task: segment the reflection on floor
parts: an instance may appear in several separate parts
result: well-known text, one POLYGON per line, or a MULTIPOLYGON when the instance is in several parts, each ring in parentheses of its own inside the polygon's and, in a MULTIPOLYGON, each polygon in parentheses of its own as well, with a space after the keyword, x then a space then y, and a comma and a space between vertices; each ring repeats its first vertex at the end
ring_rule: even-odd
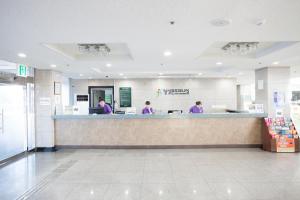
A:
POLYGON ((217 199, 252 200, 275 200, 279 199, 300 200, 300 154, 284 154, 264 152, 259 149, 196 149, 174 150, 95 150, 63 150, 53 153, 36 153, 0 169, 0 200, 23 199, 40 199, 44 200, 66 199, 70 200, 81 199, 94 199, 117 200, 127 199, 142 200, 154 200, 158 199, 171 200, 197 200, 201 199, 208 200, 217 199))

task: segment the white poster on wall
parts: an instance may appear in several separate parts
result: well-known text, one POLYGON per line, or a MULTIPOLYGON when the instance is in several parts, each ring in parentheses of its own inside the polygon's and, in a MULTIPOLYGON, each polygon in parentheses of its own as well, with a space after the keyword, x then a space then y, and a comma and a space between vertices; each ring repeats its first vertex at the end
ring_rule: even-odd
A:
POLYGON ((281 118, 284 117, 283 113, 283 109, 276 109, 275 114, 276 119, 277 118, 281 118))
POLYGON ((275 107, 278 108, 283 107, 285 103, 285 93, 283 92, 278 91, 274 91, 273 94, 273 102, 275 107))
POLYGON ((40 99, 39 103, 40 101, 40 105, 45 106, 50 106, 51 105, 51 101, 50 97, 40 97, 39 101, 40 99))
POLYGON ((259 90, 263 90, 264 88, 264 81, 262 80, 258 80, 257 83, 257 89, 259 90))

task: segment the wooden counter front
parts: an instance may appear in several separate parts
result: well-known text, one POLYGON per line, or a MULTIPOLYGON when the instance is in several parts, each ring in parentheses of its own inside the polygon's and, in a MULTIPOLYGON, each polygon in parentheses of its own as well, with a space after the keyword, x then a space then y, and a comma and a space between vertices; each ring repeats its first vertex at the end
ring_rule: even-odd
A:
POLYGON ((195 146, 226 146, 231 147, 243 146, 247 147, 252 146, 259 146, 262 144, 261 135, 263 120, 261 117, 246 117, 212 118, 171 118, 157 119, 153 118, 131 119, 115 119, 111 118, 105 119, 55 119, 55 146, 71 146, 94 147, 157 147, 186 146, 190 147, 195 146))

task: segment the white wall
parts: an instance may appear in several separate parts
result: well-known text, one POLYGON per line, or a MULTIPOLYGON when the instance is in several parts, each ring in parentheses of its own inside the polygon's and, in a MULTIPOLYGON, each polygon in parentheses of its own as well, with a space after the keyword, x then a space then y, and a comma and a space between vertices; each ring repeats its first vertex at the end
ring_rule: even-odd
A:
POLYGON ((290 77, 293 78, 300 78, 300 66, 292 66, 290 72, 290 77))
POLYGON ((193 105, 197 100, 201 100, 203 103, 205 111, 209 112, 212 111, 211 106, 214 105, 226 105, 227 108, 236 109, 236 79, 228 78, 200 78, 196 79, 140 79, 106 80, 71 80, 72 90, 72 94, 88 94, 88 86, 115 86, 115 100, 119 101, 119 87, 132 87, 132 101, 133 107, 136 107, 139 113, 144 106, 145 100, 150 100, 154 109, 165 112, 170 109, 181 109, 187 112, 191 105, 193 105), (167 96, 163 95, 159 96, 157 94, 157 89, 190 89, 190 95, 185 95, 167 96))
POLYGON ((70 79, 66 77, 62 76, 62 77, 61 81, 62 79, 61 86, 62 86, 61 91, 62 89, 61 93, 62 105, 63 107, 66 106, 70 105, 70 79))
POLYGON ((268 76, 268 68, 260 68, 262 69, 257 69, 255 75, 255 103, 258 104, 263 104, 265 112, 268 112, 268 76), (263 81, 263 87, 262 89, 258 89, 258 81, 263 81))
POLYGON ((252 105, 254 101, 255 103, 255 84, 248 84, 246 85, 238 85, 237 88, 237 106, 238 110, 248 110, 251 103, 252 105))
POLYGON ((269 83, 268 87, 269 96, 273 98, 270 98, 269 99, 269 107, 270 107, 274 108, 268 111, 270 116, 275 116, 274 102, 273 97, 273 92, 278 91, 284 93, 284 106, 282 107, 284 115, 285 116, 290 116, 289 92, 290 74, 290 67, 280 67, 276 68, 269 68, 269 83))
POLYGON ((292 97, 292 91, 300 91, 300 66, 293 66, 295 67, 291 67, 291 75, 289 89, 289 97, 287 98, 291 99, 292 97))

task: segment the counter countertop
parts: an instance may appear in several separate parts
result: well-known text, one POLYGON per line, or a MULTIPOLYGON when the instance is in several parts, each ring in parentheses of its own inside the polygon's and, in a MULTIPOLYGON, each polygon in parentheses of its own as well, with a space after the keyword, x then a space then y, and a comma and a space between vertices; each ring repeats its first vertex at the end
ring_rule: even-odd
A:
POLYGON ((155 114, 151 115, 133 114, 120 114, 104 115, 106 114, 100 115, 55 115, 51 117, 56 120, 65 119, 180 119, 201 118, 262 118, 267 117, 267 113, 207 113, 203 114, 155 114))

